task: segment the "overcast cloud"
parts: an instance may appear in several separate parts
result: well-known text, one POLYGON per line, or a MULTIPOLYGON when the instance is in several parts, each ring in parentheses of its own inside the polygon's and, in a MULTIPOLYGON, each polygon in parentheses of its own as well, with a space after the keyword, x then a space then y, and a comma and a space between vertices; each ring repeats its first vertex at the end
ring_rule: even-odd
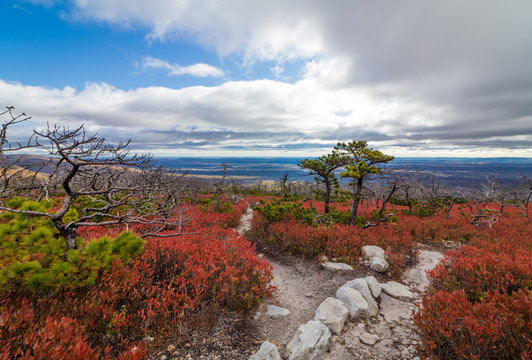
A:
MULTIPOLYGON (((123 90, 104 83, 88 83, 84 89, 53 89, 0 81, 0 97, 14 105, 24 96, 23 110, 34 115, 40 123, 55 120, 86 123, 93 129, 113 137, 117 129, 135 140, 135 146, 159 153, 171 153, 222 154, 227 150, 244 149, 239 154, 267 149, 271 155, 309 154, 325 151, 338 140, 365 139, 378 148, 393 151, 400 155, 467 156, 532 156, 532 1, 451 0, 436 2, 420 0, 390 1, 319 0, 223 1, 183 0, 73 0, 68 21, 102 22, 121 29, 145 29, 147 42, 170 42, 185 39, 217 53, 223 59, 228 56, 237 57, 245 67, 264 61, 274 61, 272 80, 226 81, 219 86, 174 88, 151 87, 123 90), (292 83, 282 82, 283 66, 294 61, 301 62, 300 79, 292 83)), ((143 70, 165 70, 170 76, 187 74, 199 77, 225 77, 223 70, 208 64, 183 66, 147 56, 140 66, 143 70)))

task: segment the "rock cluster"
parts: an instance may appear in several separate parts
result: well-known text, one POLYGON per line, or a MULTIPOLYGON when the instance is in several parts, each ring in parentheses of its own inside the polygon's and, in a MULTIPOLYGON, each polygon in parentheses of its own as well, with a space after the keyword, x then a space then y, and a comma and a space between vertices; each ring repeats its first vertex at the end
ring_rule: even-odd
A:
POLYGON ((363 246, 361 250, 363 257, 366 261, 370 268, 380 273, 385 272, 389 268, 389 264, 387 263, 385 255, 385 251, 380 247, 371 245, 366 245, 368 246, 363 246))
MULTIPOLYGON (((347 318, 353 321, 359 322, 354 329, 346 339, 346 348, 362 345, 374 347, 378 350, 379 356, 389 356, 396 358, 412 359, 415 354, 414 344, 396 334, 395 330, 400 328, 401 334, 407 333, 410 340, 414 335, 411 330, 411 314, 414 306, 411 302, 416 296, 407 286, 394 281, 380 284, 373 275, 363 278, 359 278, 348 281, 337 290, 336 298, 328 297, 317 308, 314 319, 300 326, 284 350, 283 358, 289 360, 309 360, 322 359, 332 343, 332 336, 341 334, 347 323, 347 318), (390 350, 397 339, 404 343, 401 351, 390 350)), ((258 352, 251 356, 248 360, 272 360, 281 358, 276 346, 268 342, 264 342, 258 352)))

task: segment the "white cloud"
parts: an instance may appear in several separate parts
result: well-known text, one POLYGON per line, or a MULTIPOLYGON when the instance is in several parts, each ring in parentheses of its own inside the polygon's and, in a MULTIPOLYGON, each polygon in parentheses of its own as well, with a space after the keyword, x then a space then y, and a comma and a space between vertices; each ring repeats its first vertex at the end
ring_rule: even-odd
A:
POLYGON ((221 2, 205 0, 184 1, 164 0, 71 0, 75 5, 73 16, 78 19, 93 19, 110 23, 120 27, 134 27, 139 25, 149 28, 148 39, 165 41, 177 37, 185 37, 191 39, 208 48, 213 49, 222 56, 237 53, 241 54, 247 63, 257 60, 283 60, 314 56, 323 50, 323 43, 315 19, 317 15, 313 10, 307 13, 298 1, 273 0, 268 2, 258 1, 229 0, 221 2))
POLYGON ((144 57, 142 64, 142 69, 161 69, 168 70, 168 74, 174 76, 185 75, 189 75, 197 77, 222 77, 225 75, 223 71, 216 67, 207 64, 201 63, 186 66, 182 66, 178 64, 171 64, 167 62, 157 58, 149 57, 144 57))
POLYGON ((280 65, 278 64, 270 68, 270 71, 273 73, 276 78, 280 78, 281 74, 284 72, 284 68, 280 65))
POLYGON ((367 139, 374 147, 393 149, 393 154, 449 156, 457 155, 453 148, 463 149, 467 147, 485 155, 511 155, 532 156, 532 149, 525 144, 531 141, 530 122, 525 119, 512 121, 510 125, 501 121, 484 122, 481 133, 468 127, 461 118, 454 115, 452 108, 435 108, 411 99, 371 97, 365 88, 330 88, 318 78, 308 78, 292 84, 268 80, 229 82, 213 87, 190 87, 177 90, 163 87, 139 88, 125 91, 104 83, 88 84, 80 92, 72 88, 54 89, 0 81, 0 97, 6 103, 33 116, 31 126, 44 126, 46 122, 75 126, 85 123, 90 131, 97 131, 111 140, 132 138, 134 147, 159 154, 218 155, 234 150, 240 155, 278 155, 311 156, 327 151, 339 140, 367 139), (414 149, 414 153, 405 151, 406 147, 414 149), (461 133, 461 138, 456 140, 455 133, 461 133))
MULTIPOLYGON (((126 91, 104 84, 90 84, 80 91, 66 88, 61 90, 0 83, 0 97, 10 105, 26 99, 20 106, 40 119, 91 123, 104 129, 117 127, 127 133, 144 135, 138 140, 146 144, 150 133, 157 140, 174 141, 157 132, 175 133, 197 145, 204 135, 205 150, 214 151, 241 144, 256 146, 333 142, 338 139, 366 138, 375 144, 403 149, 407 146, 417 153, 425 154, 438 149, 435 155, 451 155, 468 148, 487 155, 517 155, 532 156, 532 73, 529 68, 532 55, 532 2, 528 0, 484 0, 427 2, 423 0, 381 1, 349 0, 324 1, 316 0, 224 0, 73 0, 73 19, 95 20, 119 27, 146 30, 148 40, 170 44, 177 39, 186 39, 244 64, 269 60, 278 65, 270 69, 276 77, 294 61, 305 62, 298 81, 291 83, 263 80, 228 82, 216 87, 190 87, 177 90, 159 87, 140 88, 126 91)), ((206 64, 183 66, 154 58, 146 58, 140 67, 166 70, 170 75, 223 76, 222 70, 206 64)))

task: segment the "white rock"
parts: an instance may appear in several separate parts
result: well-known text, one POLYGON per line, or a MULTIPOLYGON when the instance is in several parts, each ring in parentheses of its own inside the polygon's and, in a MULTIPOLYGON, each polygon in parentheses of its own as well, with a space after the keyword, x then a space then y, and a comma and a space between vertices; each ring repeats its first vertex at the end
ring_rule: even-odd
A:
POLYGON ((365 246, 364 245, 361 249, 362 254, 364 258, 369 260, 373 257, 379 257, 383 259, 385 259, 385 251, 381 248, 377 246, 369 245, 365 246))
POLYGON ((363 297, 366 301, 368 303, 370 316, 376 316, 379 312, 379 308, 377 303, 373 297, 371 290, 370 290, 367 282, 364 279, 360 278, 346 282, 343 286, 349 287, 354 289, 358 291, 363 297))
POLYGON ((342 286, 337 290, 336 294, 336 298, 342 301, 348 310, 350 318, 354 320, 363 317, 370 317, 369 305, 360 292, 350 287, 342 286))
POLYGON ((435 251, 421 250, 418 256, 418 264, 414 267, 405 272, 403 276, 405 282, 409 284, 413 289, 421 292, 425 292, 430 284, 430 282, 427 276, 427 271, 432 270, 442 260, 444 256, 440 253, 435 251))
POLYGON ((378 298, 380 296, 382 289, 381 285, 380 284, 376 279, 376 278, 372 276, 368 276, 364 278, 364 279, 368 285, 369 288, 374 298, 378 298))
POLYGON ((274 319, 286 316, 290 314, 290 311, 281 307, 274 305, 268 305, 266 314, 270 316, 270 317, 274 319))
POLYGON ((320 264, 323 268, 329 271, 335 272, 336 271, 349 271, 354 269, 349 265, 344 263, 324 262, 320 264))
POLYGON ((400 322, 406 319, 407 320, 411 318, 413 309, 415 308, 413 304, 395 299, 389 296, 385 293, 381 294, 380 310, 386 322, 390 324, 396 322, 400 322))
POLYGON ((364 333, 359 336, 361 342, 363 342, 363 343, 371 346, 375 344, 376 342, 380 340, 379 336, 374 334, 364 333))
POLYGON ((248 360, 281 360, 277 347, 273 344, 267 341, 266 341, 261 344, 261 345, 258 351, 249 358, 248 360))
POLYGON ((327 327, 319 321, 311 320, 305 324, 301 325, 297 330, 295 335, 286 347, 285 356, 288 360, 307 360, 320 359, 327 350, 329 346, 329 342, 331 337, 331 333, 327 327))
POLYGON ((320 304, 315 313, 314 320, 318 320, 325 324, 330 330, 332 332, 336 334, 340 334, 343 328, 344 324, 347 319, 349 312, 343 303, 343 302, 335 298, 328 297, 320 304))
POLYGON ((369 267, 373 270, 381 273, 386 271, 389 267, 389 265, 385 259, 377 256, 374 256, 370 258, 370 263, 369 267))
POLYGON ((387 294, 391 296, 400 300, 407 301, 412 301, 414 298, 414 293, 411 292, 408 287, 404 285, 394 281, 389 281, 386 283, 381 284, 382 290, 387 294))

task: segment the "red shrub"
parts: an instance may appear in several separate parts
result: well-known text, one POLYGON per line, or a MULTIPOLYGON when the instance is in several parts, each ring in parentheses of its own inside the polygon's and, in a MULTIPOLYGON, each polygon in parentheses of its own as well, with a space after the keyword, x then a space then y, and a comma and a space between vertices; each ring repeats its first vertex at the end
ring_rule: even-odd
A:
POLYGON ((405 267, 413 263, 415 259, 417 248, 411 240, 410 235, 400 232, 393 224, 385 224, 376 228, 364 229, 347 225, 335 225, 329 228, 312 226, 293 220, 270 223, 263 218, 259 213, 253 218, 253 234, 263 242, 271 244, 282 251, 306 257, 315 257, 319 254, 324 254, 332 258, 336 258, 349 263, 357 261, 361 254, 361 247, 365 245, 377 245, 386 250, 391 274, 399 275, 405 267))
MULTIPOLYGON (((260 298, 270 294, 271 264, 257 257, 251 244, 233 230, 222 228, 236 225, 242 213, 247 207, 246 201, 233 206, 233 214, 204 213, 196 207, 191 209, 196 219, 183 231, 199 233, 194 235, 160 238, 150 238, 146 241, 144 253, 127 265, 116 261, 110 271, 102 273, 94 286, 69 292, 50 294, 40 298, 14 300, 7 294, 0 294, 0 359, 10 359, 16 357, 43 359, 139 359, 146 356, 147 350, 142 339, 148 334, 162 338, 171 331, 174 336, 186 321, 201 311, 211 309, 221 309, 245 311, 259 302, 260 298)), ((80 233, 88 239, 117 234, 123 230, 123 226, 82 228, 80 233)), ((132 226, 130 230, 138 230, 143 226, 132 226)))
POLYGON ((97 359, 98 354, 88 343, 83 333, 84 328, 73 318, 57 315, 51 315, 42 319, 38 318, 28 300, 24 299, 17 299, 12 302, 7 301, 0 307, 0 323, 1 327, 0 346, 0 359, 22 358, 29 359, 97 359))
POLYGON ((491 294, 484 302, 471 303, 463 290, 456 290, 452 292, 440 291, 428 296, 423 299, 421 310, 414 316, 414 320, 424 338, 425 349, 429 356, 439 359, 478 359, 495 360, 528 359, 532 349, 532 319, 531 315, 532 303, 532 293, 521 290, 510 295, 491 294))
POLYGON ((512 215, 500 219, 492 229, 467 228, 470 232, 469 245, 463 246, 458 250, 448 252, 446 259, 430 272, 433 287, 423 300, 421 309, 414 319, 424 340, 427 355, 440 359, 529 359, 532 352, 532 261, 531 221, 512 215))

